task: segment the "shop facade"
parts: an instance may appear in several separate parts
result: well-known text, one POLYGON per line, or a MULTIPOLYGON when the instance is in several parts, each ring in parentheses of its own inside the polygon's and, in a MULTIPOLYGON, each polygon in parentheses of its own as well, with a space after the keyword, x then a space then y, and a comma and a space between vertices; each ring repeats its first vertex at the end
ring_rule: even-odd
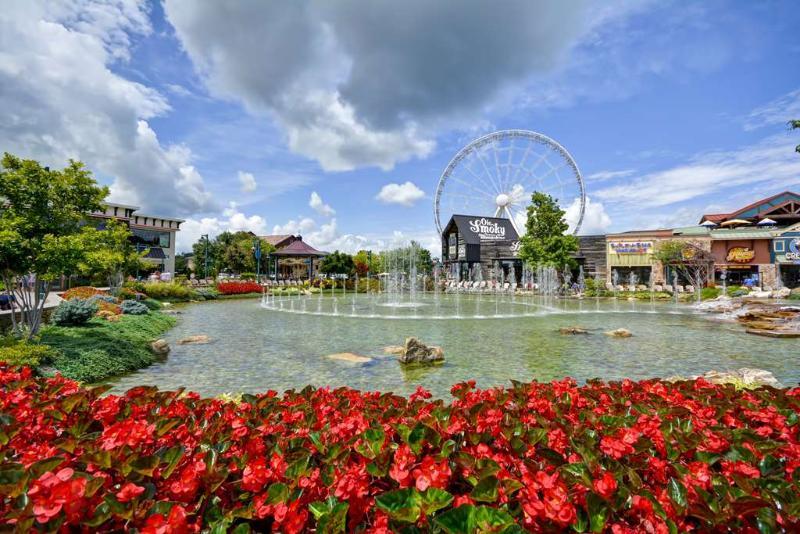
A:
POLYGON ((771 254, 773 234, 772 230, 760 228, 737 228, 735 229, 716 229, 711 231, 712 244, 711 250, 715 263, 715 282, 720 285, 724 282, 728 285, 749 285, 767 288, 777 288, 777 270, 771 254))
POLYGON ((781 286, 794 289, 800 287, 800 225, 795 225, 788 228, 776 235, 772 241, 772 257, 775 264, 776 276, 779 281, 781 286))
POLYGON ((651 231, 634 231, 617 234, 610 234, 606 236, 606 283, 612 283, 616 280, 620 284, 627 284, 634 276, 638 284, 649 284, 652 275, 654 284, 665 284, 665 271, 655 257, 656 248, 660 242, 672 238, 672 230, 653 230, 651 231))
POLYGON ((482 278, 487 279, 501 276, 507 281, 513 275, 519 283, 522 272, 522 262, 519 258, 519 237, 510 220, 505 218, 461 215, 453 215, 442 232, 442 260, 448 280, 458 281, 470 279, 480 265, 482 278))

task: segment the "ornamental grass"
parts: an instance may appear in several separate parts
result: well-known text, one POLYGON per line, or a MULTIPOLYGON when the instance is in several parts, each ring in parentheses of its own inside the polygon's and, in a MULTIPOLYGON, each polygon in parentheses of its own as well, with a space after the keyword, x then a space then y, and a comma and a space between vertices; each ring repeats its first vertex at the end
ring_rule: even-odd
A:
POLYGON ((514 383, 512 387, 480 390, 472 382, 454 385, 452 402, 434 400, 422 389, 409 397, 327 388, 243 396, 238 400, 203 398, 196 394, 138 386, 120 397, 61 378, 38 378, 27 368, 0 367, 0 523, 20 529, 164 532, 365 531, 503 532, 536 531, 648 532, 723 531, 797 532, 800 527, 800 444, 798 440, 799 389, 762 388, 744 391, 702 380, 669 383, 656 380, 577 384, 569 379, 548 383, 514 383))

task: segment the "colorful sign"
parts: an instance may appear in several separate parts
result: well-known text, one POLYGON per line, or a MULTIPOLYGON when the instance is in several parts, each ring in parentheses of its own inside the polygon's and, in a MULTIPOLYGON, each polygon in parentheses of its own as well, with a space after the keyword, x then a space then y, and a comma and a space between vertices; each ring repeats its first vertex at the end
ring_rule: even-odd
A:
POLYGON ((638 242, 610 242, 609 246, 613 254, 648 254, 652 253, 653 245, 653 241, 642 241, 638 242))
POLYGON ((496 222, 491 221, 485 218, 480 218, 469 221, 469 230, 478 235, 481 240, 505 240, 506 228, 496 222))
POLYGON ((748 263, 754 259, 755 255, 755 251, 747 247, 734 247, 729 249, 726 258, 728 262, 739 263, 748 263))
POLYGON ((792 239, 788 244, 789 251, 786 252, 785 255, 786 260, 795 262, 796 263, 800 263, 800 239, 792 239))

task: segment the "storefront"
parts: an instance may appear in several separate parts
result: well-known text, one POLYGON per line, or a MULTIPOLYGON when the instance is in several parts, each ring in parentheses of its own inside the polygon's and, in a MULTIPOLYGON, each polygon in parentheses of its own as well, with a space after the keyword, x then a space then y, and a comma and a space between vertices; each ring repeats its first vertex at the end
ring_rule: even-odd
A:
POLYGON ((519 237, 510 220, 505 218, 459 215, 454 215, 445 227, 442 236, 442 258, 449 279, 464 280, 475 277, 476 269, 480 266, 481 278, 488 279, 501 276, 508 281, 512 275, 519 282, 522 271, 522 261, 518 258, 519 246, 519 237))
POLYGON ((715 279, 717 284, 722 284, 724 280, 727 285, 749 285, 763 287, 776 287, 776 270, 771 255, 771 246, 772 232, 766 229, 756 228, 742 228, 738 229, 720 229, 711 231, 712 242, 711 249, 715 264, 715 279))
POLYGON ((794 288, 800 287, 800 229, 796 226, 788 229, 773 239, 772 244, 774 262, 776 266, 778 276, 783 287, 794 288))
POLYGON ((652 275, 654 284, 663 284, 665 279, 664 270, 654 257, 657 244, 661 241, 672 237, 672 230, 655 230, 651 231, 637 231, 606 235, 607 263, 606 282, 629 285, 633 280, 637 284, 649 285, 652 275))

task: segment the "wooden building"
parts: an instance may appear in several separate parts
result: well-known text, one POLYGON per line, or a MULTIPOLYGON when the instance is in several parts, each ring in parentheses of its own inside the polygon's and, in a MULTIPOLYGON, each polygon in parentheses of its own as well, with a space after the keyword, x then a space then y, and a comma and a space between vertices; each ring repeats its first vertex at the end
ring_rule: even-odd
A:
POLYGON ((499 276, 501 268, 506 280, 512 271, 519 282, 522 271, 522 263, 518 256, 519 248, 519 237, 510 220, 505 218, 463 215, 453 215, 442 232, 442 261, 446 268, 448 278, 459 280, 467 279, 470 272, 474 272, 476 265, 482 265, 484 278, 499 276))

